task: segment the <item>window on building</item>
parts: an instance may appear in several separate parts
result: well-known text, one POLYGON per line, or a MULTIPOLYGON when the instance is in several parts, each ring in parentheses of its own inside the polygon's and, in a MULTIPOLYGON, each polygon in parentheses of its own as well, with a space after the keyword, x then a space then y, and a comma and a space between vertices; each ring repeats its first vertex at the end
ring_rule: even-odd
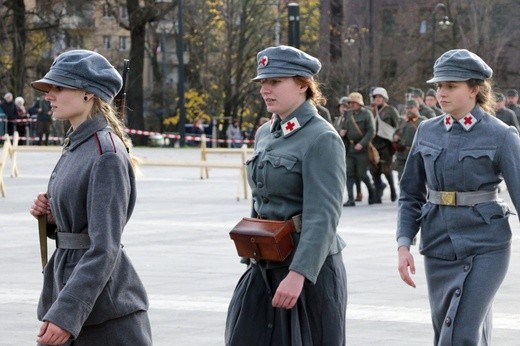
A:
POLYGON ((120 6, 119 8, 119 12, 120 18, 125 19, 129 18, 128 17, 128 12, 126 6, 120 6))
POLYGON ((112 15, 110 11, 110 7, 106 4, 103 4, 102 9, 102 14, 104 18, 108 18, 112 17, 112 15))
POLYGON ((119 50, 124 51, 125 51, 129 49, 128 44, 128 37, 124 36, 120 36, 119 39, 119 50))
POLYGON ((106 35, 104 36, 103 37, 103 45, 106 50, 111 50, 111 36, 106 35))

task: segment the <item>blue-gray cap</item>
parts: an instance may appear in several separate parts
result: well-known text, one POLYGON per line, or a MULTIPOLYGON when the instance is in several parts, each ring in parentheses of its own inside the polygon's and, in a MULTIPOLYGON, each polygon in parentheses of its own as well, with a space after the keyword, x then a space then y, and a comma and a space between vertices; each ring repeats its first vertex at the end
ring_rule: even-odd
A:
POLYGON ((87 50, 72 50, 60 54, 54 61, 46 75, 42 79, 32 82, 31 86, 39 91, 48 92, 53 85, 73 89, 80 89, 93 94, 105 101, 110 102, 120 90, 122 86, 122 77, 114 67, 110 64, 106 58, 95 52, 87 50))
POLYGON ((493 75, 493 70, 477 55, 465 49, 455 49, 446 52, 439 57, 436 61, 433 68, 433 78, 427 81, 427 83, 435 83, 445 81, 465 81, 472 79, 484 80, 489 78, 493 75))
POLYGON ((257 54, 257 76, 251 80, 256 81, 263 79, 277 77, 289 77, 293 76, 312 77, 320 71, 321 65, 320 61, 314 57, 294 47, 281 45, 279 46, 266 48, 257 54))

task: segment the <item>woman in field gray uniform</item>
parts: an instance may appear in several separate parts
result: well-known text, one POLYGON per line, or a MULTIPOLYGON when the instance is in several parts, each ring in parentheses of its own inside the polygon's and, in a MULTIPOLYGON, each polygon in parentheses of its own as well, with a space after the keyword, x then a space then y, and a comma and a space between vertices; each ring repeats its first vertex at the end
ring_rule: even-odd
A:
POLYGON ((43 288, 38 306, 38 317, 43 323, 38 336, 38 343, 44 345, 151 345, 151 331, 147 313, 148 301, 146 292, 132 264, 122 248, 121 239, 123 229, 133 211, 136 195, 133 159, 127 154, 131 144, 110 102, 122 87, 121 76, 103 56, 87 50, 72 50, 58 56, 43 79, 33 82, 32 87, 45 93, 45 99, 50 101, 54 117, 59 120, 70 120, 71 128, 67 134, 62 155, 50 177, 47 194, 39 193, 31 208, 31 214, 36 217, 45 214, 57 233, 49 235, 56 238, 56 250, 44 270, 43 288))
POLYGON ((435 62, 433 78, 428 83, 436 83, 438 100, 444 115, 422 122, 418 127, 400 183, 401 188, 397 235, 400 277, 409 285, 416 287, 410 275, 415 273, 414 259, 409 250, 412 240, 421 228, 421 240, 420 251, 424 258, 434 333, 434 345, 490 345, 491 337, 493 299, 507 272, 510 257, 511 231, 508 219, 511 212, 507 205, 497 197, 498 184, 504 179, 516 210, 520 210, 520 139, 516 128, 507 126, 490 114, 493 99, 489 80, 493 71, 480 57, 466 50, 458 49, 446 52, 435 62))
POLYGON ((302 222, 298 233, 293 233, 296 245, 292 254, 283 262, 251 261, 235 290, 229 306, 225 335, 226 345, 345 345, 345 319, 347 298, 346 275, 341 252, 345 244, 336 231, 342 208, 342 202, 345 183, 345 154, 343 142, 332 125, 318 115, 315 105, 322 97, 313 76, 319 71, 321 64, 317 59, 293 47, 279 46, 266 49, 257 54, 257 75, 253 80, 261 83, 260 91, 269 112, 273 113, 272 119, 258 130, 255 140, 255 152, 248 161, 248 176, 253 198, 252 217, 276 220, 287 220, 300 214, 302 222))

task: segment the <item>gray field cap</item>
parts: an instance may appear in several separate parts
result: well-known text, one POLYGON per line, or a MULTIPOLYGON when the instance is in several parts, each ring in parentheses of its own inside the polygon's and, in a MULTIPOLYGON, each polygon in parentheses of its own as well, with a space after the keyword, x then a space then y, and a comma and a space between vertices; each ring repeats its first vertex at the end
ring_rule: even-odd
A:
POLYGON ((256 81, 263 79, 277 77, 289 77, 293 76, 312 77, 319 72, 321 68, 321 64, 319 60, 300 50, 290 46, 279 46, 266 48, 257 54, 257 76, 251 80, 256 81))
POLYGON ((122 78, 116 69, 110 64, 106 58, 96 52, 85 50, 72 50, 60 54, 54 61, 46 75, 41 79, 30 83, 33 88, 43 92, 48 92, 53 85, 67 88, 84 90, 97 96, 103 100, 109 102, 116 96, 122 86, 122 78))
POLYGON ((465 49, 455 49, 446 52, 437 59, 433 68, 434 71, 433 78, 427 81, 427 83, 435 83, 445 81, 465 81, 472 79, 484 80, 489 78, 493 75, 493 70, 477 55, 465 49))
POLYGON ((510 97, 512 97, 519 96, 518 91, 515 89, 509 89, 506 91, 506 95, 510 97))

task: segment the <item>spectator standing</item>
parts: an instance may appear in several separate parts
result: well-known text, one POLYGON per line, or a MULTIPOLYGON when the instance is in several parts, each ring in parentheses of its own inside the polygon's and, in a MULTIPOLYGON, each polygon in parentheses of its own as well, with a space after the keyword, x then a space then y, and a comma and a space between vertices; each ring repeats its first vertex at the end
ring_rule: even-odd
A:
POLYGON ((228 143, 228 147, 233 148, 240 148, 242 145, 243 139, 243 135, 240 128, 238 119, 233 119, 231 123, 228 127, 226 131, 226 135, 228 143))
POLYGON ((37 98, 32 108, 35 115, 36 113, 36 135, 38 139, 37 145, 48 145, 50 133, 51 126, 53 122, 52 115, 52 110, 48 101, 42 98, 37 98), (42 139, 45 135, 45 140, 42 139))
POLYGON ((492 330, 492 307, 494 298, 506 275, 510 261, 512 236, 509 216, 515 215, 497 194, 498 185, 504 180, 516 210, 520 210, 520 139, 517 129, 506 125, 490 114, 493 97, 490 80, 493 71, 479 56, 464 49, 455 49, 444 53, 435 63, 433 77, 429 82, 437 85, 437 98, 445 115, 423 122, 419 126, 401 179, 397 229, 398 267, 401 278, 408 286, 416 287, 411 275, 415 273, 414 259, 409 248, 420 228, 421 235, 420 252, 423 256, 434 335, 433 345, 490 345, 492 330))
POLYGON ((14 102, 16 107, 17 117, 17 123, 16 128, 22 141, 18 144, 28 144, 30 139, 30 134, 28 130, 29 128, 29 121, 28 114, 27 110, 25 106, 25 101, 23 97, 20 96, 16 97, 14 102))
POLYGON ((7 133, 11 138, 16 130, 18 114, 14 101, 12 93, 9 92, 4 95, 3 101, 0 106, 6 116, 7 124, 7 133))

